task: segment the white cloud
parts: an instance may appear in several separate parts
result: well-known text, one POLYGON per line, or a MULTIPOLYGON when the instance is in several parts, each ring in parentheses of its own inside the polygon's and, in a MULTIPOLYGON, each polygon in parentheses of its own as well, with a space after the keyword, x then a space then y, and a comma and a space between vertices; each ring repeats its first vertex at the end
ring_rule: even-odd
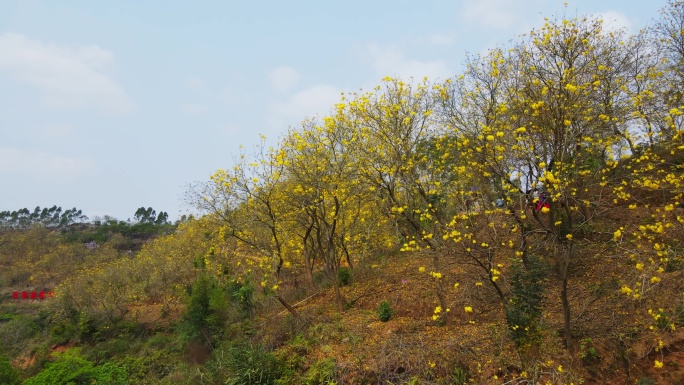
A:
POLYGON ((508 0, 467 0, 463 12, 463 18, 472 22, 483 24, 488 27, 505 29, 511 26, 515 21, 516 17, 516 13, 514 9, 516 2, 508 0))
POLYGON ((631 30, 632 24, 628 17, 620 12, 614 11, 605 11, 607 12, 596 13, 591 15, 591 17, 596 19, 603 20, 603 30, 609 32, 614 31, 625 30, 628 32, 631 30))
POLYGON ((440 46, 444 47, 453 45, 455 43, 456 39, 454 35, 440 34, 433 34, 426 37, 427 42, 432 45, 436 46, 440 46))
POLYGON ((271 71, 269 76, 271 83, 275 90, 279 92, 283 92, 288 90, 295 86, 299 80, 300 76, 296 70, 290 67, 278 67, 271 71))
POLYGON ((403 79, 413 78, 419 80, 426 76, 432 80, 443 79, 449 78, 453 74, 445 62, 441 60, 423 61, 412 59, 407 59, 404 55, 402 51, 395 47, 382 47, 376 44, 368 45, 365 53, 369 59, 372 66, 381 76, 397 76, 403 79))
POLYGON ((5 173, 18 173, 38 181, 44 181, 61 184, 70 183, 79 178, 97 173, 97 167, 91 163, 77 158, 59 156, 36 151, 29 151, 21 149, 5 147, 0 147, 0 172, 5 173))
POLYGON ((524 15, 529 15, 530 9, 534 9, 543 2, 539 0, 518 0, 514 1, 508 0, 466 0, 463 7, 461 17, 464 21, 490 28, 503 29, 507 29, 517 26, 524 15))
POLYGON ((189 103, 187 103, 180 106, 181 110, 186 114, 195 116, 204 114, 208 112, 209 110, 208 106, 199 104, 189 103))
POLYGON ((134 105, 121 87, 103 73, 102 69, 112 62, 114 56, 111 52, 94 45, 76 48, 37 41, 16 33, 5 33, 0 36, 0 73, 5 73, 17 80, 31 84, 43 92, 45 101, 48 105, 56 107, 78 108, 94 106, 109 112, 123 113, 132 112, 134 105))
POLYGON ((286 129, 288 125, 294 124, 310 117, 327 114, 335 104, 339 102, 341 97, 341 90, 331 85, 315 85, 296 93, 284 101, 277 102, 271 105, 271 110, 272 114, 270 120, 273 127, 279 129, 286 129))

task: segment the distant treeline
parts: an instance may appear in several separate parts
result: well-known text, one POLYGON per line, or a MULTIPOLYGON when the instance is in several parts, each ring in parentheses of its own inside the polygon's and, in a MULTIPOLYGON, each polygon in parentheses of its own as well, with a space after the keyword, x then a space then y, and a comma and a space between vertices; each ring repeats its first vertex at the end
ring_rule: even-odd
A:
MULTIPOLYGON (((89 218, 83 214, 82 210, 74 208, 65 210, 60 207, 54 205, 48 209, 48 207, 42 208, 38 206, 32 211, 27 208, 23 208, 15 211, 0 211, 0 228, 5 228, 22 229, 31 227, 38 224, 51 228, 63 228, 76 223, 89 223, 89 218)), ((134 218, 137 223, 163 225, 169 223, 168 219, 169 217, 167 212, 161 211, 158 213, 152 208, 139 207, 135 213, 134 218)), ((97 218, 91 222, 96 225, 118 223, 120 221, 106 215, 104 221, 97 218)))
POLYGON ((32 211, 26 208, 21 209, 14 211, 0 211, 0 227, 7 228, 27 228, 40 223, 46 227, 59 228, 68 226, 74 223, 86 222, 89 218, 81 212, 83 211, 75 208, 65 210, 55 205, 49 208, 42 208, 38 206, 32 211))

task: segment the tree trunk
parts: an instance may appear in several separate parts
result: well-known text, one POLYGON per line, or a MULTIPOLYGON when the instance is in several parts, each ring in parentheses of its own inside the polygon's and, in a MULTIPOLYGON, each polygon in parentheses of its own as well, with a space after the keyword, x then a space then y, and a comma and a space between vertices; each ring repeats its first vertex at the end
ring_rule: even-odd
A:
POLYGON ((574 346, 573 344, 570 326, 570 306, 567 293, 567 285, 568 281, 567 278, 562 279, 561 294, 561 299, 563 308, 564 326, 564 331, 565 345, 568 350, 572 353, 574 352, 574 346))
POLYGON ((341 313, 345 311, 345 308, 346 304, 344 299, 342 296, 339 285, 339 281, 338 283, 336 278, 333 281, 333 286, 338 307, 338 311, 341 313))
POLYGON ((300 318, 299 314, 297 313, 295 309, 284 300, 281 296, 277 295, 276 294, 276 299, 280 302, 282 306, 286 308, 289 313, 293 315, 293 317, 298 318, 300 318))
POLYGON ((306 277, 309 285, 312 290, 316 289, 315 288, 315 284, 313 274, 313 263, 307 250, 305 249, 303 255, 304 253, 304 259, 306 271, 306 277))
MULTIPOLYGON (((449 323, 449 315, 447 304, 445 297, 442 283, 442 279, 434 278, 435 283, 437 295, 440 307, 443 309, 439 316, 443 321, 445 325, 449 323)), ((433 267, 435 272, 440 272, 439 259, 435 251, 432 251, 433 255, 432 257, 433 267)))
POLYGON ((568 294, 568 282, 569 266, 572 255, 573 257, 572 248, 572 244, 571 243, 562 248, 567 248, 561 252, 559 256, 557 256, 558 271, 561 285, 561 290, 560 294, 563 311, 563 317, 564 325, 563 330, 566 350, 567 348, 571 354, 574 353, 574 349, 573 340, 571 332, 571 312, 568 294))

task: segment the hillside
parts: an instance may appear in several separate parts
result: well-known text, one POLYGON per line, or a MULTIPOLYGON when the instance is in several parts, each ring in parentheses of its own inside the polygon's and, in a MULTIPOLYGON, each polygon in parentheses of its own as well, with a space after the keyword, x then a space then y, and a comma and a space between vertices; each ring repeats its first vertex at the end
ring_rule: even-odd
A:
POLYGON ((467 58, 464 73, 444 81, 386 78, 371 91, 345 94, 325 118, 308 119, 289 131, 274 148, 264 142, 189 190, 186 199, 200 214, 169 225, 167 214, 140 207, 133 224, 114 220, 88 224, 74 207, 63 222, 56 209, 3 211, 0 235, 0 382, 15 384, 107 383, 112 384, 621 384, 684 384, 684 102, 682 91, 684 80, 684 2, 670 1, 656 22, 634 35, 611 29, 593 17, 551 19, 509 46, 467 58))
MULTIPOLYGON (((82 368, 81 378, 99 378, 94 373, 106 363, 125 372, 120 383, 220 383, 231 377, 238 383, 406 383, 590 383, 602 384, 645 383, 680 383, 684 378, 680 365, 684 357, 684 307, 681 257, 676 254, 660 277, 661 281, 639 300, 626 298, 622 286, 634 272, 634 260, 620 254, 620 246, 611 241, 613 234, 600 230, 640 223, 652 216, 653 208, 616 206, 593 230, 582 235, 583 251, 574 262, 568 293, 574 310, 571 325, 576 345, 574 353, 564 348, 562 308, 552 266, 541 267, 540 280, 518 290, 539 289, 543 306, 534 333, 524 334, 525 341, 517 344, 495 290, 473 264, 463 264, 452 250, 443 252, 442 279, 430 277, 431 251, 400 252, 387 250, 362 259, 355 257, 349 276, 339 275, 347 284, 339 288, 347 306, 343 312, 337 311, 334 289, 325 274, 315 275, 315 288, 305 287, 305 277, 284 273, 278 291, 296 310, 298 318, 284 310, 269 290, 246 282, 240 285, 206 275, 206 269, 189 260, 175 262, 177 290, 165 290, 177 299, 153 297, 151 290, 139 287, 141 274, 110 275, 117 270, 144 266, 153 271, 166 264, 167 273, 145 277, 149 281, 170 277, 172 253, 179 245, 163 237, 151 241, 136 255, 110 248, 106 243, 80 258, 93 264, 60 271, 45 283, 70 280, 81 275, 94 281, 81 295, 89 297, 89 303, 78 302, 84 297, 69 297, 55 284, 56 296, 40 300, 12 299, 13 290, 40 290, 41 286, 3 280, 1 332, 3 352, 21 377, 26 378, 62 364, 82 368), (450 317, 445 323, 433 318, 437 305, 435 281, 443 279, 450 317), (98 285, 115 286, 116 280, 129 282, 129 289, 121 293, 120 303, 96 292, 98 285), (380 309, 383 301, 388 301, 387 322, 382 322, 380 309), (152 267, 152 254, 169 256, 152 267), (140 299, 135 301, 131 290, 140 290, 140 299), (663 368, 656 368, 653 362, 663 362, 663 368), (107 279, 95 269, 108 273, 107 279), (184 286, 180 277, 189 277, 184 286)), ((14 253, 21 253, 18 244, 43 245, 44 249, 27 251, 18 259, 8 258, 4 247, 6 271, 16 271, 28 255, 48 256, 73 244, 57 232, 37 228, 3 233, 3 246, 13 242, 14 253)), ((506 290, 517 290, 513 264, 501 268, 506 290)), ((207 225, 201 221, 181 225, 180 232, 194 232, 207 225)), ((683 234, 681 228, 667 232, 673 249, 683 234)), ((39 266, 51 266, 52 262, 34 264, 33 277, 49 273, 39 266)), ((644 194, 650 205, 659 206, 663 196, 644 194)), ((671 215, 681 215, 678 207, 671 215)))

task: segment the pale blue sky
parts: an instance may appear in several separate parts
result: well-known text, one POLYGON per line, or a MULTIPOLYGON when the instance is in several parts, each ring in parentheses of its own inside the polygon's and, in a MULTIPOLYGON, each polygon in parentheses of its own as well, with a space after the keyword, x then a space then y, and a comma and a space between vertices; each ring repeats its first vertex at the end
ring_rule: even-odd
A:
POLYGON ((564 12, 563 1, 549 0, 356 1, 190 1, 0 0, 0 211, 57 205, 66 208, 77 207, 92 217, 106 214, 126 220, 141 206, 167 211, 175 219, 187 209, 182 198, 189 182, 206 181, 214 169, 230 167, 241 143, 247 148, 259 142, 259 134, 265 134, 272 144, 289 128, 309 116, 326 113, 338 100, 341 92, 372 88, 385 76, 443 79, 459 74, 466 52, 477 53, 501 45, 543 23, 543 16, 601 14, 613 26, 629 28, 634 33, 656 18, 665 1, 571 0, 564 12))

